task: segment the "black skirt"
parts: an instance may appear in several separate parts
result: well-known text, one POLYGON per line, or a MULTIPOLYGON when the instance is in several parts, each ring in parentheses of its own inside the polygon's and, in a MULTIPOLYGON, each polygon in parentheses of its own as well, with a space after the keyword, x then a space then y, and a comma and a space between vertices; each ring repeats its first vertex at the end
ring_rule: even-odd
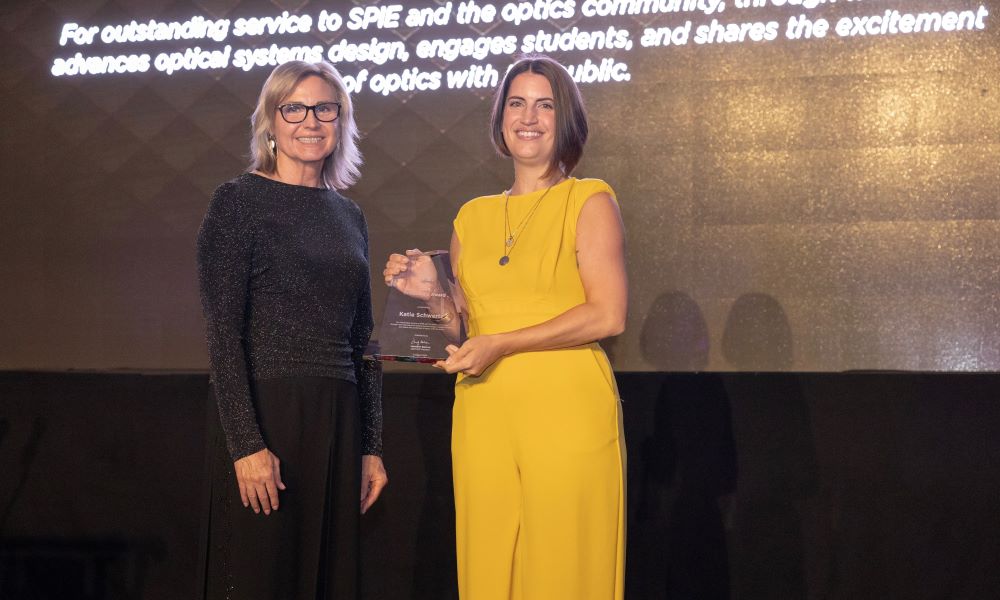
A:
POLYGON ((282 480, 288 489, 279 492, 279 509, 269 515, 257 514, 242 505, 232 460, 227 450, 214 400, 209 405, 208 481, 200 565, 203 597, 210 600, 329 600, 355 600, 358 596, 359 564, 360 450, 358 397, 355 384, 338 379, 321 377, 293 377, 254 382, 253 394, 257 418, 267 448, 279 458, 282 480))

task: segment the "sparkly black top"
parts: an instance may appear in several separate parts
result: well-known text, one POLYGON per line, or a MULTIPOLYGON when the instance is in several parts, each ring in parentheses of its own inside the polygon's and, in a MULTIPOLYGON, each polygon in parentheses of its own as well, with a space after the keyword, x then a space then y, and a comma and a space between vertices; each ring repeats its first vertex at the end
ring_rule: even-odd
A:
POLYGON ((230 455, 235 460, 265 448, 251 398, 251 380, 291 376, 328 376, 356 382, 361 404, 362 454, 381 455, 381 364, 361 359, 373 328, 366 222, 360 207, 333 190, 290 185, 248 173, 218 187, 213 196, 198 237, 198 270, 203 311, 207 322, 207 338, 213 387, 230 455))

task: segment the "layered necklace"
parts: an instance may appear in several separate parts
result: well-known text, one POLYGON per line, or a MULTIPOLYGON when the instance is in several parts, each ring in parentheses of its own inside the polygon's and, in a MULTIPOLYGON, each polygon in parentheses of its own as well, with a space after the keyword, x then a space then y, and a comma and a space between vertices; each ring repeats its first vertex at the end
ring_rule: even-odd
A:
POLYGON ((521 237, 528 223, 542 201, 553 187, 561 182, 561 180, 551 184, 533 205, 515 228, 511 229, 509 214, 509 202, 510 190, 504 190, 504 245, 503 254, 498 262, 500 266, 506 266, 510 261, 510 255, 514 247, 521 237))

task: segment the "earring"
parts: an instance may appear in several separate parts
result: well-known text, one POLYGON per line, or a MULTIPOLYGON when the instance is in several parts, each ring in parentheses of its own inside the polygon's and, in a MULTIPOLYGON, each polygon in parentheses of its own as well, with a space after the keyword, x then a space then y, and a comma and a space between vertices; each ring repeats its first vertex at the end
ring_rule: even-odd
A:
POLYGON ((268 146, 272 154, 276 154, 276 142, 274 138, 269 136, 268 141, 268 146))

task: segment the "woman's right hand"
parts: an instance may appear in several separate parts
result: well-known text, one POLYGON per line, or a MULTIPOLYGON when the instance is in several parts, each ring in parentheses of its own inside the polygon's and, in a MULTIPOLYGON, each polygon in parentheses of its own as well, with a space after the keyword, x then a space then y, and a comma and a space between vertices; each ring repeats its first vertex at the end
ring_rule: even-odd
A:
POLYGON ((419 253, 419 249, 405 250, 405 255, 396 253, 390 254, 383 271, 384 281, 388 287, 393 287, 394 279, 399 275, 407 270, 410 260, 408 257, 409 255, 419 253))
POLYGON ((435 291, 439 289, 437 272, 431 257, 418 249, 405 250, 405 255, 395 253, 390 255, 383 273, 385 284, 406 295, 427 301, 435 291))
POLYGON ((272 509, 277 510, 279 505, 278 491, 287 489, 280 476, 280 460, 266 448, 253 454, 248 455, 235 461, 234 465, 242 502, 245 507, 251 507, 258 515, 262 509, 265 515, 269 515, 272 509))

